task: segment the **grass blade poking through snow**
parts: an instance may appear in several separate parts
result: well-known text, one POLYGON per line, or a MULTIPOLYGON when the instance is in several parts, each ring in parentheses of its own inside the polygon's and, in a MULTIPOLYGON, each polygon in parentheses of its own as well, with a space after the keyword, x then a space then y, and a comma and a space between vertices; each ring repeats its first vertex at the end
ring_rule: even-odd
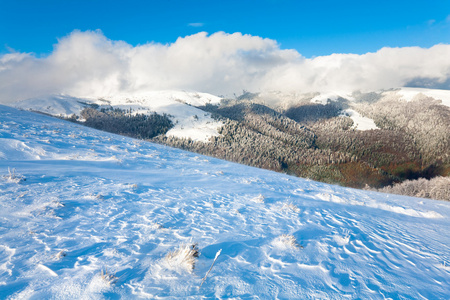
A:
POLYGON ((205 282, 208 275, 212 269, 217 259, 221 253, 222 249, 220 249, 216 254, 213 262, 210 268, 207 272, 204 278, 203 278, 201 283, 199 287, 200 288, 204 282, 205 282))
POLYGON ((107 269, 105 267, 105 271, 101 270, 101 277, 104 282, 108 285, 111 285, 116 283, 119 279, 119 278, 114 275, 116 274, 109 273, 107 269))
POLYGON ((26 180, 24 176, 21 175, 16 173, 16 169, 14 168, 11 170, 8 166, 8 175, 2 177, 9 181, 7 182, 19 183, 26 180))
POLYGON ((195 267, 195 260, 199 255, 199 251, 198 246, 195 242, 195 244, 181 246, 177 251, 170 252, 166 255, 165 259, 170 269, 179 270, 180 268, 185 270, 191 273, 195 267))

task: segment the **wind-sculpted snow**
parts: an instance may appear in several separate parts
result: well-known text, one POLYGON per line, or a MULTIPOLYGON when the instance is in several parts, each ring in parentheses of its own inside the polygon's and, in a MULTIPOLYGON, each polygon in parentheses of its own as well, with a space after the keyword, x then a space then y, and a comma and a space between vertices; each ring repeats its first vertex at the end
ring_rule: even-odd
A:
POLYGON ((98 131, 44 116, 0 106, 0 298, 65 299, 165 298, 194 299, 204 298, 317 299, 344 299, 349 298, 372 299, 446 299, 450 293, 450 203, 363 191, 329 185, 235 164, 158 145, 98 131), (192 269, 178 253, 188 253, 196 243, 199 252, 192 269), (8 180, 8 167, 26 180, 18 182, 8 180), (202 279, 210 269, 207 279, 202 285, 202 279))

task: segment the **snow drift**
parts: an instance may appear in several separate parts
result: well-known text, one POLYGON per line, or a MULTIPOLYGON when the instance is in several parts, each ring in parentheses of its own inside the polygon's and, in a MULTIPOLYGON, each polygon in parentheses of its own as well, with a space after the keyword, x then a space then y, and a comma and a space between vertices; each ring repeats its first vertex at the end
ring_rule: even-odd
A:
POLYGON ((445 299, 450 293, 450 203, 356 190, 319 183, 259 169, 239 165, 129 138, 110 134, 40 115, 0 106, 0 298, 55 298, 59 299, 148 298, 240 298, 343 299, 348 298, 381 299, 387 298, 398 299, 410 298, 445 299), (8 181, 8 167, 24 180, 18 182, 8 181))

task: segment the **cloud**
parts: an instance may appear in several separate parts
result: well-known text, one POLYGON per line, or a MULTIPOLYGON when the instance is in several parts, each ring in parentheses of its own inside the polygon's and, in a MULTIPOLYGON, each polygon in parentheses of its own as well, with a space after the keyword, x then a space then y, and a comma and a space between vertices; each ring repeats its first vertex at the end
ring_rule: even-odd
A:
POLYGON ((221 95, 229 95, 246 90, 257 92, 270 90, 292 92, 368 91, 424 83, 450 89, 450 45, 437 45, 430 48, 409 47, 403 48, 383 48, 376 52, 361 55, 349 54, 335 54, 307 59, 294 50, 282 50, 276 41, 239 33, 230 34, 219 32, 209 35, 204 32, 180 38, 171 44, 150 43, 133 47, 125 42, 110 40, 99 31, 74 32, 59 40, 50 56, 41 58, 25 53, 11 53, 0 56, 0 104, 49 94, 62 93, 80 97, 103 97, 117 93, 128 93, 167 89, 193 90, 221 95))
POLYGON ((189 23, 188 26, 193 27, 203 27, 204 25, 204 23, 189 23))

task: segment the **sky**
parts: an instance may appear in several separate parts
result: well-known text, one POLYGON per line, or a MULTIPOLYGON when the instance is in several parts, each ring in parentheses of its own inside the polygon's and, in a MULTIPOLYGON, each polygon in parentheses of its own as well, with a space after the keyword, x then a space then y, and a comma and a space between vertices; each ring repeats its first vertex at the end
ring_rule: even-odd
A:
POLYGON ((0 0, 0 51, 4 53, 12 50, 20 52, 31 52, 41 55, 50 53, 58 38, 62 38, 76 29, 83 31, 100 29, 111 40, 122 40, 134 46, 150 42, 163 43, 172 43, 178 38, 204 31, 211 34, 220 31, 228 33, 238 32, 275 40, 279 43, 282 49, 294 49, 307 58, 335 53, 353 53, 360 54, 376 51, 383 47, 398 47, 413 46, 430 47, 439 43, 450 43, 450 0, 408 1, 394 1, 390 0, 370 1, 341 1, 329 0, 307 1, 283 0, 229 0, 225 1, 207 0, 167 0, 163 1, 143 0, 116 1, 92 0, 0 0))
POLYGON ((254 91, 281 90, 293 92, 363 91, 408 86, 450 89, 450 0, 412 1, 344 1, 242 0, 238 1, 188 0, 145 1, 63 0, 0 0, 0 103, 20 100, 28 97, 59 93, 99 97, 120 92, 128 93, 166 89, 188 89, 220 95, 228 95, 246 90, 254 91))

